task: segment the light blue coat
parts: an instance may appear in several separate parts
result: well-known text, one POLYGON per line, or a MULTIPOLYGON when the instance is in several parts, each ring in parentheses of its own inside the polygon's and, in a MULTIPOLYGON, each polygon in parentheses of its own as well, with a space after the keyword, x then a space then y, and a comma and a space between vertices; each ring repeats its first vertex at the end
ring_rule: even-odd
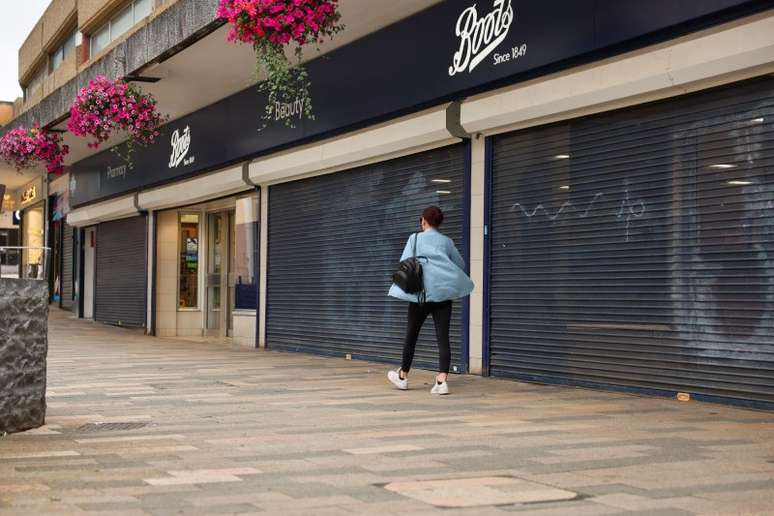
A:
MULTIPOLYGON (((431 228, 423 232, 419 233, 417 243, 417 256, 424 257, 420 260, 423 270, 424 284, 426 292, 426 302, 438 302, 457 299, 467 296, 472 292, 474 285, 464 271, 465 264, 463 259, 450 238, 431 228)), ((392 284, 388 295, 409 302, 418 302, 417 294, 406 294, 398 285, 392 284)), ((413 256, 414 235, 410 235, 400 260, 402 261, 413 256)))

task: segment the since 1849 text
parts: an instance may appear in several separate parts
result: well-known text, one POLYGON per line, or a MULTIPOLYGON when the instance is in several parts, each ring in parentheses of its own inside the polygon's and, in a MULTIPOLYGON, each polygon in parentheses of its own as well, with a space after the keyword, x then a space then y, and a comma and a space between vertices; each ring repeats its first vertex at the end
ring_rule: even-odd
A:
POLYGON ((508 62, 516 60, 526 55, 527 49, 526 43, 519 46, 516 46, 511 49, 510 53, 501 54, 496 52, 493 56, 494 61, 494 65, 499 65, 508 62))

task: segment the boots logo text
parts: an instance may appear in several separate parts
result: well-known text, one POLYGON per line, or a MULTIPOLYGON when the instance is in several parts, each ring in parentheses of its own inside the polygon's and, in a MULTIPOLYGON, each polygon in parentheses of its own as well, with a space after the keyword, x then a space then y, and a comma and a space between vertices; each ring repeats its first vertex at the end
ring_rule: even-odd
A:
POLYGON ((192 163, 196 160, 193 156, 186 158, 190 149, 191 139, 191 131, 189 126, 186 126, 181 136, 179 129, 176 129, 172 135, 171 140, 172 151, 169 163, 169 168, 176 168, 182 163, 184 166, 192 163))
POLYGON ((510 0, 494 0, 492 11, 483 16, 479 15, 476 3, 463 11, 457 20, 455 32, 457 37, 460 38, 459 49, 453 54, 453 60, 448 72, 450 77, 465 71, 470 73, 504 41, 514 20, 514 12, 510 0))

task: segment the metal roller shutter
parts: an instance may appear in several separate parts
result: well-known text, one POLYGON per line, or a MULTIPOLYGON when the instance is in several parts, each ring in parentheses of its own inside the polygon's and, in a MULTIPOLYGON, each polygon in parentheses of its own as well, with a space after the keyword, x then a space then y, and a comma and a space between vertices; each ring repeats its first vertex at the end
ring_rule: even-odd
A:
POLYGON ((774 80, 767 78, 655 103, 496 137, 492 142, 490 274, 490 373, 540 381, 641 390, 664 394, 685 391, 702 398, 768 405, 774 403, 774 122, 774 80))
POLYGON ((95 319, 103 323, 133 327, 145 327, 146 319, 146 283, 147 279, 146 266, 147 249, 146 244, 146 216, 140 216, 98 224, 97 230, 95 310, 95 319))
MULTIPOLYGON (((399 362, 405 330, 407 303, 386 297, 390 281, 408 236, 417 229, 421 210, 430 205, 439 205, 446 215, 441 229, 462 249, 464 205, 465 146, 457 145, 352 170, 274 186, 269 191, 269 258, 267 302, 267 344, 274 348, 340 356, 351 353, 354 358, 399 362)), ((416 365, 437 368, 437 351, 432 319, 428 318, 417 346, 416 365)), ((451 329, 452 365, 462 371, 460 355, 462 302, 454 304, 451 329)))
POLYGON ((61 289, 62 293, 61 302, 61 306, 66 309, 71 309, 73 302, 73 262, 74 236, 73 227, 63 222, 63 231, 62 244, 63 248, 62 253, 62 285, 61 289))

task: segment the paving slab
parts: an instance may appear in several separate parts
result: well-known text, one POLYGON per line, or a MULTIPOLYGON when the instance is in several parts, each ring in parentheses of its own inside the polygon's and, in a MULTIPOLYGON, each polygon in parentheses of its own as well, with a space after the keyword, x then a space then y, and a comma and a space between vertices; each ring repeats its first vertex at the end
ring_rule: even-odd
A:
POLYGON ((462 516, 519 513, 541 515, 599 515, 774 514, 774 414, 724 406, 467 376, 451 377, 452 396, 435 398, 428 393, 433 372, 413 371, 410 391, 394 391, 384 378, 388 365, 236 347, 223 341, 164 339, 73 318, 53 308, 50 321, 49 408, 46 427, 0 439, 0 516, 21 514, 134 515, 204 514, 261 514, 302 515, 381 514, 462 516))

